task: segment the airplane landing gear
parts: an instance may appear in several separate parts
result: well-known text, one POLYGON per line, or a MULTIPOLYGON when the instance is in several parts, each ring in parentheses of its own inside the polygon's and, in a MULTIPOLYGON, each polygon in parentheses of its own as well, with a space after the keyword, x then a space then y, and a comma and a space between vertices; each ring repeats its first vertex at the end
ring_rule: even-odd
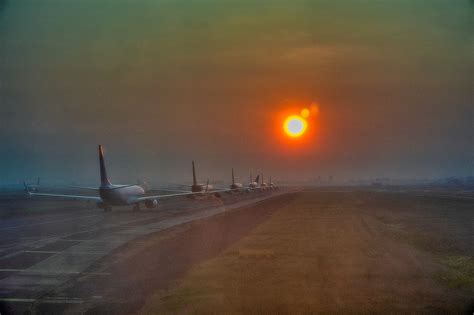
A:
POLYGON ((138 202, 133 208, 133 211, 140 211, 140 206, 138 202))

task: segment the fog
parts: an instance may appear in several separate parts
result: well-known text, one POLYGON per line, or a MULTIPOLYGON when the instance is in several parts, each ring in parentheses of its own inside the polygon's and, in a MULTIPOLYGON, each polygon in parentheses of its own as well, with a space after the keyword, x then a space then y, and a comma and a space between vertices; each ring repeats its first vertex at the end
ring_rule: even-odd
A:
POLYGON ((41 176, 45 181, 98 182, 97 144, 104 144, 111 180, 118 183, 145 177, 154 182, 189 181, 191 159, 196 160, 200 179, 230 180, 230 168, 235 167, 239 180, 246 180, 249 172, 263 172, 278 180, 304 180, 331 175, 338 179, 382 177, 405 178, 427 178, 474 175, 472 82, 472 1, 288 1, 163 1, 90 0, 76 1, 44 0, 3 1, 0 8, 0 184, 41 176), (277 122, 278 115, 289 108, 302 108, 314 102, 319 103, 320 113, 311 122, 312 132, 302 145, 285 141, 277 122))

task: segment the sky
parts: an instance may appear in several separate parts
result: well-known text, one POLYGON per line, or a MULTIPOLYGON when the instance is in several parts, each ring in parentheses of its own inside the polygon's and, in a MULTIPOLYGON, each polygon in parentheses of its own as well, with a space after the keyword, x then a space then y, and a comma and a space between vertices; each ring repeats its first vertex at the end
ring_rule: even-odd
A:
POLYGON ((144 177, 153 182, 190 181, 190 160, 195 159, 200 180, 230 180, 230 168, 234 166, 238 179, 246 182, 249 172, 272 175, 275 180, 306 180, 330 176, 340 180, 381 177, 400 178, 431 178, 474 175, 474 127, 472 89, 473 1, 407 1, 207 0, 0 0, 0 183, 12 183, 39 176, 50 182, 98 182, 97 143, 105 146, 108 169, 112 182, 124 182, 144 177), (292 142, 284 136, 280 121, 281 115, 302 109, 316 103, 320 112, 311 118, 305 138, 292 142))

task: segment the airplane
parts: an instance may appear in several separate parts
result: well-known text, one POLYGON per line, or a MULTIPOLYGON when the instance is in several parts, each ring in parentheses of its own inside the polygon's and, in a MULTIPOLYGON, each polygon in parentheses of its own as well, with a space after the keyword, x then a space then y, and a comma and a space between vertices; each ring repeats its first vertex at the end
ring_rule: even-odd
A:
POLYGON ((253 182, 252 179, 252 174, 250 174, 250 182, 249 182, 247 191, 250 192, 254 190, 259 190, 260 188, 259 180, 260 176, 261 175, 257 175, 257 176, 253 182))
MULTIPOLYGON (((212 193, 215 197, 220 198, 221 196, 220 192, 227 192, 231 190, 227 189, 215 189, 213 185, 209 184, 209 178, 206 183, 198 183, 197 180, 195 168, 195 163, 196 162, 192 161, 192 169, 193 183, 192 185, 178 184, 173 184, 179 186, 188 187, 190 188, 192 193, 189 197, 197 196, 205 194, 211 195, 212 193)), ((188 191, 182 190, 174 190, 164 189, 164 191, 179 192, 186 192, 188 191)))
POLYGON ((192 167, 193 183, 191 187, 191 191, 194 192, 205 192, 213 190, 214 188, 213 186, 209 184, 209 179, 208 179, 206 184, 202 183, 198 183, 197 180, 195 169, 195 164, 193 160, 192 162, 192 167))
POLYGON ((260 186, 261 190, 266 190, 268 187, 268 185, 265 181, 264 183, 263 175, 262 173, 261 177, 261 181, 260 186))
POLYGON ((33 192, 37 192, 40 186, 40 177, 38 177, 37 182, 34 184, 28 184, 29 190, 33 192))
POLYGON ((234 191, 241 191, 243 189, 243 185, 240 183, 236 183, 235 180, 234 174, 234 170, 232 167, 232 182, 230 186, 228 187, 230 188, 229 193, 233 192, 234 191))
POLYGON ((148 192, 152 190, 148 184, 147 180, 142 178, 137 180, 137 185, 143 188, 145 192, 148 192))
POLYGON ((42 196, 64 198, 87 200, 97 201, 97 207, 107 212, 111 211, 113 206, 119 206, 134 205, 133 209, 136 211, 140 210, 140 204, 143 203, 148 209, 156 207, 159 199, 181 196, 191 195, 195 192, 183 192, 163 195, 145 196, 145 190, 140 185, 116 185, 112 184, 107 175, 104 159, 103 147, 99 144, 98 148, 99 156, 100 172, 101 184, 99 188, 91 187, 74 187, 77 188, 86 190, 99 191, 99 196, 74 195, 60 194, 38 193, 30 190, 29 186, 24 182, 25 188, 29 196, 42 196))
POLYGON ((270 188, 270 189, 275 190, 279 189, 278 188, 272 181, 271 177, 269 178, 269 182, 268 184, 270 188))

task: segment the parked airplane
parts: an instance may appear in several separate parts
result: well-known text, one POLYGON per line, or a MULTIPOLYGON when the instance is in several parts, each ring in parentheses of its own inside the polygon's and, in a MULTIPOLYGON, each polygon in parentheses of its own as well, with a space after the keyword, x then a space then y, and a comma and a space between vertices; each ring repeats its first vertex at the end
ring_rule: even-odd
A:
MULTIPOLYGON (((37 182, 34 184, 28 184, 28 186, 29 190, 33 192, 37 192, 40 186, 40 177, 38 177, 37 182)), ((25 190, 26 192, 26 189, 25 190)))
POLYGON ((234 174, 234 170, 232 167, 232 182, 230 186, 230 192, 235 191, 241 191, 243 189, 243 185, 240 183, 236 183, 235 180, 234 174))
MULTIPOLYGON (((192 162, 192 171, 193 183, 192 185, 178 184, 172 184, 175 185, 185 187, 189 187, 194 195, 207 194, 212 194, 217 197, 220 198, 221 196, 220 192, 224 192, 231 191, 228 189, 215 189, 213 185, 209 184, 209 178, 206 183, 198 183, 195 168, 195 164, 193 160, 192 162)), ((187 192, 183 190, 175 190, 163 189, 166 191, 187 192)))
POLYGON ((273 190, 277 190, 278 188, 272 181, 271 176, 269 179, 269 184, 268 182, 269 187, 273 190))
POLYGON ((191 191, 194 192, 205 192, 213 190, 214 188, 213 186, 209 184, 209 179, 208 179, 206 184, 202 183, 198 183, 197 180, 195 169, 195 164, 193 160, 192 162, 192 167, 193 183, 191 187, 191 191))
POLYGON ((98 207, 106 211, 111 211, 113 206, 134 205, 134 210, 140 210, 140 203, 144 203, 147 208, 154 208, 158 203, 159 199, 179 196, 190 195, 194 194, 194 192, 183 192, 171 194, 150 196, 145 196, 145 191, 140 185, 113 185, 108 178, 104 161, 103 150, 101 145, 99 145, 99 159, 101 184, 99 188, 91 187, 74 187, 76 188, 88 190, 98 191, 100 196, 71 195, 63 194, 57 194, 39 193, 31 191, 25 181, 25 188, 30 196, 44 196, 88 200, 96 201, 98 207))
POLYGON ((257 176, 253 182, 252 179, 252 174, 250 174, 250 181, 248 185, 248 189, 247 191, 251 192, 249 191, 259 190, 260 188, 259 180, 260 176, 261 175, 257 175, 257 176))
POLYGON ((266 182, 264 182, 264 178, 262 173, 261 177, 261 181, 260 186, 261 190, 265 190, 269 187, 268 186, 266 182))
POLYGON ((150 186, 148 184, 147 180, 143 178, 142 179, 138 179, 137 181, 137 185, 143 188, 145 192, 147 192, 151 191, 150 186))

